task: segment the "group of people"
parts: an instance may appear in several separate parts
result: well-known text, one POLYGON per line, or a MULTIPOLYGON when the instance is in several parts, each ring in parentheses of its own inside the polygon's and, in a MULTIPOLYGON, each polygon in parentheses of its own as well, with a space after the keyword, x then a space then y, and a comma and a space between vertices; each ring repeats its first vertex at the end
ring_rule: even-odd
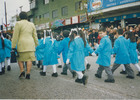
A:
MULTIPOLYGON (((7 54, 6 48, 10 50, 9 51, 13 49, 14 51, 16 48, 19 55, 18 59, 18 63, 20 68, 20 73, 19 78, 23 78, 26 74, 26 79, 30 79, 30 72, 32 64, 32 61, 36 61, 37 59, 37 65, 39 69, 42 64, 42 70, 40 73, 41 76, 46 76, 46 71, 48 66, 51 65, 53 69, 52 77, 58 77, 57 68, 57 64, 59 64, 59 67, 63 67, 62 66, 60 59, 60 54, 62 54, 63 60, 64 65, 61 74, 63 75, 67 75, 68 68, 74 78, 77 75, 75 82, 86 85, 88 80, 88 75, 87 77, 84 73, 86 69, 88 70, 91 66, 88 62, 86 58, 90 54, 93 56, 98 56, 96 63, 100 65, 99 66, 96 75, 95 73, 95 77, 100 78, 102 77, 102 73, 104 69, 108 76, 108 78, 104 81, 107 82, 114 83, 115 81, 113 74, 116 69, 122 64, 124 65, 123 72, 122 70, 121 74, 127 74, 129 75, 125 78, 134 79, 134 72, 130 66, 131 62, 138 69, 138 73, 137 76, 140 76, 140 68, 138 64, 138 55, 136 49, 137 48, 136 35, 131 31, 131 27, 124 35, 124 33, 123 29, 119 28, 117 29, 116 34, 115 33, 116 37, 115 43, 111 41, 111 37, 107 30, 105 28, 101 28, 96 34, 94 40, 95 38, 95 42, 94 44, 92 40, 88 39, 87 40, 87 35, 84 30, 78 30, 78 29, 70 31, 68 30, 64 30, 61 35, 57 35, 53 36, 52 32, 44 30, 43 35, 39 34, 41 33, 36 34, 36 30, 34 24, 27 21, 27 15, 25 12, 21 12, 20 15, 21 21, 20 21, 16 23, 12 39, 12 48, 10 43, 1 35, 0 42, 0 71, 1 75, 3 74, 4 64, 5 58, 9 58, 9 56, 5 56, 5 51, 7 54), (110 67, 111 63, 111 55, 115 55, 115 61, 112 68, 110 67), (24 66, 24 62, 26 62, 27 70, 25 74, 24 66), (99 38, 100 36, 100 41, 96 38, 99 38), (92 46, 94 46, 94 51, 92 47, 92 46)), ((7 67, 7 70, 11 69, 11 67, 7 67)), ((95 32, 95 30, 92 31, 95 32)), ((89 35, 91 34, 90 32, 89 35)))

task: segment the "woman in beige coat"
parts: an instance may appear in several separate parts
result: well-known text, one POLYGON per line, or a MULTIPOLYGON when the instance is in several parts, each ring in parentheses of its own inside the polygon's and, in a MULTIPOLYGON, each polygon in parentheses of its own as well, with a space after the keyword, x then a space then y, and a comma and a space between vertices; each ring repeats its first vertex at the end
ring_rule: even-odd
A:
POLYGON ((19 21, 16 23, 13 35, 12 42, 12 47, 13 49, 16 48, 17 45, 17 52, 19 53, 18 62, 20 69, 21 74, 20 74, 19 78, 23 77, 23 76, 25 77, 24 67, 23 66, 23 62, 27 62, 27 68, 26 79, 30 79, 30 72, 32 64, 33 63, 31 62, 36 60, 35 55, 35 48, 38 44, 38 41, 35 27, 33 23, 27 21, 27 13, 25 12, 21 12, 19 16, 21 20, 22 21, 19 21))

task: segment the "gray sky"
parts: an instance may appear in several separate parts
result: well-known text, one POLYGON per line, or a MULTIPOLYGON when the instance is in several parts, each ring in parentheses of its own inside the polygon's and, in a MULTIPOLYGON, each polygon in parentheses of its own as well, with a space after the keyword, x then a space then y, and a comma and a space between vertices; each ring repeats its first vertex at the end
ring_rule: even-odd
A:
MULTIPOLYGON (((15 14, 20 12, 20 8, 18 7, 23 6, 22 11, 29 11, 29 7, 30 9, 29 4, 29 0, 5 0, 7 5, 7 11, 8 17, 7 15, 9 21, 11 17, 15 15, 17 15, 15 14)), ((4 23, 5 23, 5 17, 4 4, 4 0, 0 0, 0 26, 2 23, 2 18, 4 23)))

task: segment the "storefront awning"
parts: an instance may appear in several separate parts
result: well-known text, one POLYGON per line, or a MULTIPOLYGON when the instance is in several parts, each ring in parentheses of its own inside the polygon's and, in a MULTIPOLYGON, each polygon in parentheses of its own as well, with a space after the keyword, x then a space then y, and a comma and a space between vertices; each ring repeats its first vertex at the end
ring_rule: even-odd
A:
POLYGON ((98 23, 106 22, 115 21, 123 19, 135 18, 140 17, 140 13, 136 13, 132 14, 127 14, 125 15, 112 17, 100 19, 96 19, 95 22, 98 23))

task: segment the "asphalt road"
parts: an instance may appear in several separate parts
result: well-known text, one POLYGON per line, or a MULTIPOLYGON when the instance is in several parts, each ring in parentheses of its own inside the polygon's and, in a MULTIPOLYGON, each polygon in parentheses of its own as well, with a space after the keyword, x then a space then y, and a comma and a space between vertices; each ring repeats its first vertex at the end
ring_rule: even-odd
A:
MULTIPOLYGON (((96 78, 94 75, 96 73, 98 66, 95 62, 96 62, 97 57, 88 57, 88 61, 90 62, 91 66, 91 67, 86 73, 89 77, 87 85, 85 86, 82 84, 75 83, 75 79, 73 79, 71 74, 68 70, 68 75, 66 76, 61 75, 62 68, 57 68, 57 69, 59 76, 56 78, 51 76, 52 72, 52 67, 48 65, 46 76, 40 76, 39 71, 40 73, 40 69, 37 68, 37 66, 33 66, 31 72, 31 78, 30 80, 24 79, 19 79, 18 77, 20 73, 19 68, 17 64, 11 64, 12 70, 8 73, 7 70, 5 74, 0 76, 0 99, 140 99, 140 77, 136 76, 137 72, 136 68, 132 65, 133 70, 134 68, 135 75, 135 79, 127 79, 126 76, 119 73, 122 69, 122 65, 114 72, 115 83, 105 83, 104 81, 107 77, 106 73, 104 71, 101 79, 96 78)), ((114 58, 112 58, 112 65, 114 61, 114 58)))

